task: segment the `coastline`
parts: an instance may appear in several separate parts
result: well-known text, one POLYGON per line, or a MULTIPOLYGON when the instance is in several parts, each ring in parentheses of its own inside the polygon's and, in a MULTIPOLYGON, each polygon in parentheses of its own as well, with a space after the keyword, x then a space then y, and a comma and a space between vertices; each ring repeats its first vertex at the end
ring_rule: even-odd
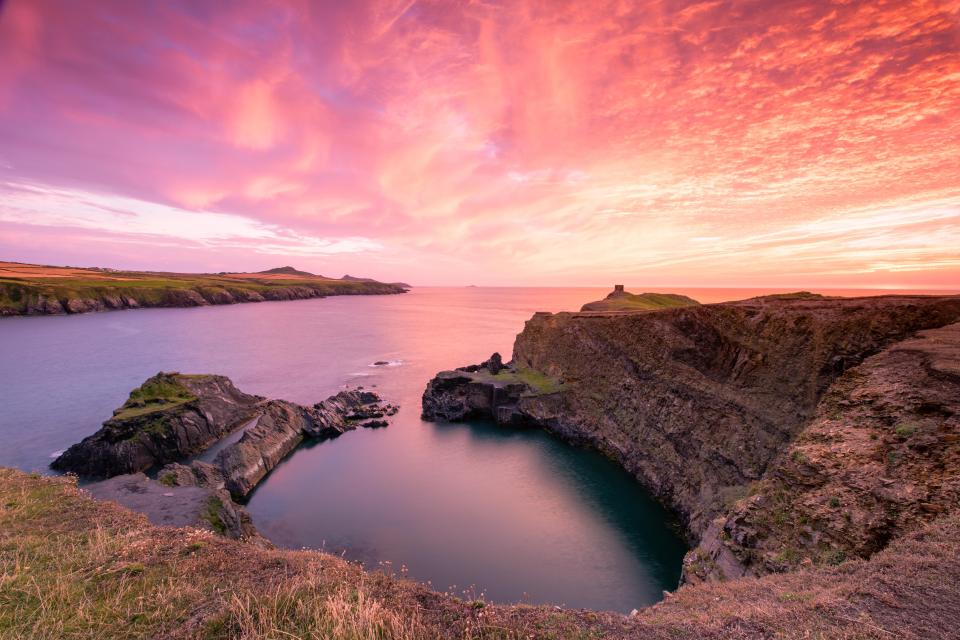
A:
POLYGON ((270 272, 243 274, 191 274, 49 267, 0 262, 0 317, 47 315, 67 315, 103 311, 143 308, 180 308, 253 302, 297 300, 342 295, 388 295, 405 293, 410 287, 401 283, 385 283, 373 280, 347 277, 340 279, 327 278, 287 268, 270 272))

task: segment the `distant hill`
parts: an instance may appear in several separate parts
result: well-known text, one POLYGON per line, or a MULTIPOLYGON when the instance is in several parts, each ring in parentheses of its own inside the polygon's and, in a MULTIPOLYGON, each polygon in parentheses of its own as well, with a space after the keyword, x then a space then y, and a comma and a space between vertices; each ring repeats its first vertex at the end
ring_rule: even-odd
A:
MULTIPOLYGON (((344 281, 357 282, 379 282, 370 278, 356 277, 346 274, 340 279, 344 281)), ((401 282, 393 282, 389 285, 400 287, 407 289, 413 288, 409 284, 401 282)))
POLYGON ((316 277, 316 275, 312 273, 298 270, 291 266, 285 266, 262 271, 256 273, 267 275, 287 275, 307 277, 316 277))
POLYGON ((582 306, 581 311, 638 311, 700 305, 698 301, 684 295, 665 293, 649 293, 635 294, 625 291, 622 285, 616 285, 613 291, 603 300, 588 303, 582 306))

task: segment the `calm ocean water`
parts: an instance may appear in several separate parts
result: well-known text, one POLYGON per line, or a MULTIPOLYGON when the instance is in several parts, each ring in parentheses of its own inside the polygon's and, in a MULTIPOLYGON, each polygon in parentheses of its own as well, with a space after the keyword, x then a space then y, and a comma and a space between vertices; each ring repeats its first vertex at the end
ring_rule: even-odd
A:
MULTIPOLYGON (((428 379, 441 369, 482 361, 496 350, 509 357, 514 337, 534 311, 577 310, 582 303, 602 297, 608 289, 418 288, 402 296, 349 297, 189 309, 155 309, 60 317, 0 319, 0 465, 45 472, 52 455, 93 432, 143 379, 161 370, 226 374, 244 391, 306 403, 317 402, 347 385, 375 386, 386 400, 403 406, 388 429, 353 431, 334 441, 303 447, 282 463, 254 493, 248 506, 259 530, 280 546, 323 548, 384 570, 401 571, 440 589, 501 602, 521 601, 624 611, 660 600, 662 590, 676 588, 684 546, 666 514, 631 477, 597 453, 567 446, 541 431, 510 431, 487 424, 433 424, 420 421, 420 396, 428 379), (370 366, 377 360, 390 361, 390 367, 370 366)), ((738 299, 770 291, 762 290, 673 289, 704 302, 738 299)))

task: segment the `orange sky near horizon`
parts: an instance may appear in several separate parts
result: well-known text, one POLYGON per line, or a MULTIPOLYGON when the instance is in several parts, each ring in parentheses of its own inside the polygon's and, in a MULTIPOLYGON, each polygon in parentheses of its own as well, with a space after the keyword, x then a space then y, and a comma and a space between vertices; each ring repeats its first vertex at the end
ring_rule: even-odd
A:
POLYGON ((606 285, 615 281, 661 286, 886 287, 960 288, 960 1, 802 0, 424 2, 419 0, 176 2, 0 0, 0 259, 163 270, 250 271, 286 264, 332 276, 348 273, 417 284, 606 285))

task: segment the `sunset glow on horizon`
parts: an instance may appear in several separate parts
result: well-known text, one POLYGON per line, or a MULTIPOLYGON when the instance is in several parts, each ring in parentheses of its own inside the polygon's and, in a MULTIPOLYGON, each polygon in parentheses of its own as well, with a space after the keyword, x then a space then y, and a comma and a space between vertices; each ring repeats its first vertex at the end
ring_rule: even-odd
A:
POLYGON ((177 271, 252 271, 289 264, 329 276, 350 274, 429 285, 602 285, 623 281, 651 286, 916 287, 960 289, 960 0, 937 2, 754 0, 565 2, 553 1, 172 2, 0 0, 0 260, 177 271))

